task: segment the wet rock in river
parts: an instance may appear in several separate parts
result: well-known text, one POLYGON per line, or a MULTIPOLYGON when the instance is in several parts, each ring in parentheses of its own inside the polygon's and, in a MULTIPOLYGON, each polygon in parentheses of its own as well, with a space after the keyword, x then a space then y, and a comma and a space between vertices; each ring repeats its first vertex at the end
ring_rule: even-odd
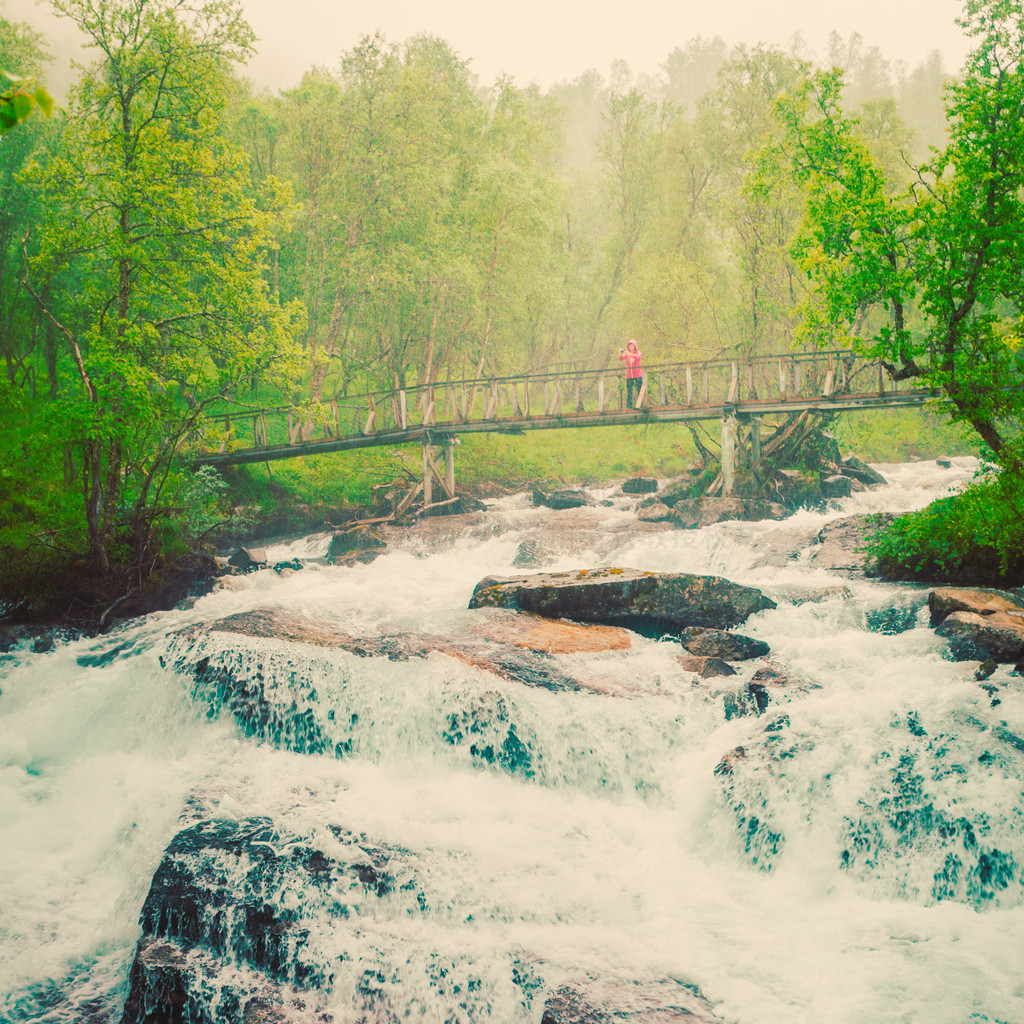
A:
POLYGON ((534 505, 546 507, 556 510, 563 510, 586 506, 591 504, 590 500, 583 491, 572 489, 563 489, 547 492, 538 487, 534 487, 532 495, 534 505))
POLYGON ((875 485, 884 485, 888 482, 883 476, 855 455, 851 453, 841 461, 840 467, 843 474, 870 486, 875 485))
POLYGON ((867 539, 878 527, 892 520, 893 515, 877 513, 844 517, 826 524, 817 535, 811 557, 814 568, 823 568, 849 576, 862 575, 868 566, 868 557, 864 550, 867 539))
POLYGON ((780 504, 762 499, 737 497, 733 498, 686 498, 676 501, 672 508, 671 521, 680 528, 689 529, 701 528, 725 521, 743 521, 750 522, 785 519, 792 514, 791 510, 780 504))
POLYGON ((931 620, 937 634, 948 638, 950 653, 954 659, 959 661, 992 659, 998 663, 1016 662, 1024 656, 1024 601, 1019 601, 1016 595, 1007 591, 949 588, 939 588, 929 593, 929 605, 931 620))
POLYGON ((657 479, 644 477, 636 477, 625 481, 621 487, 622 493, 632 495, 653 493, 657 492, 659 487, 657 479))
POLYGON ((386 540, 379 526, 360 526, 356 524, 343 531, 337 531, 332 535, 326 556, 328 561, 336 564, 347 558, 347 565, 353 561, 370 561, 386 548, 386 540), (369 558, 359 558, 359 554, 373 552, 369 558))
POLYGON ((701 627, 686 627, 679 632, 680 642, 691 654, 731 661, 742 661, 765 656, 770 653, 770 647, 766 642, 723 630, 701 627))
POLYGON ((691 655, 677 656, 678 663, 687 671, 694 673, 703 679, 732 676, 736 674, 736 670, 724 660, 714 657, 691 655))
POLYGON ((555 561, 557 557, 556 553, 541 541, 534 539, 527 539, 520 542, 512 562, 513 566, 520 568, 540 568, 555 561))
POLYGON ((452 746, 466 746, 475 762, 485 765, 497 765, 510 773, 530 778, 534 775, 530 742, 519 736, 507 699, 493 690, 469 698, 467 705, 448 714, 442 738, 452 746))
POLYGON ((794 676, 776 665, 770 663, 757 670, 749 682, 747 688, 758 714, 763 714, 770 703, 784 693, 787 698, 821 688, 819 684, 807 681, 794 676))
POLYGON ((985 660, 990 658, 1000 663, 1015 663, 1024 656, 1024 609, 1018 617, 1001 611, 988 616, 965 612, 953 612, 942 621, 935 631, 939 635, 949 639, 949 650, 954 660, 959 661, 985 660))
MULTIPOLYGON (((561 653, 589 650, 618 649, 628 636, 621 632, 596 632, 571 624, 562 629, 553 626, 542 629, 528 619, 514 625, 508 621, 495 623, 495 638, 488 637, 486 622, 477 626, 478 636, 449 638, 420 634, 383 635, 374 637, 357 637, 330 623, 295 617, 274 609, 260 609, 232 615, 200 627, 191 627, 178 635, 195 638, 205 633, 231 633, 254 637, 268 637, 325 648, 344 650, 360 657, 383 657, 397 661, 440 653, 510 680, 557 690, 578 688, 577 683, 561 672, 548 656, 543 637, 561 653), (518 644, 509 639, 514 635, 519 639, 518 644)), ((177 667, 192 667, 181 662, 177 667)))
POLYGON ((476 633, 489 639, 517 647, 554 654, 562 654, 630 649, 632 641, 629 631, 617 627, 597 625, 583 625, 569 621, 549 619, 525 613, 505 613, 496 611, 474 628, 476 633))
POLYGON ((560 985, 546 1000, 541 1024, 674 1024, 723 1024, 722 1018, 716 1015, 712 1004, 697 986, 673 979, 646 981, 624 979, 587 977, 560 985))
POLYGON ((777 606, 758 590, 730 582, 719 577, 649 572, 633 569, 589 569, 506 578, 488 577, 478 583, 469 603, 469 608, 502 607, 532 612, 546 617, 622 626, 647 635, 674 633, 687 626, 705 626, 724 629, 740 624, 757 612, 777 606))
POLYGON ((965 588, 943 587, 929 591, 928 602, 932 626, 938 626, 950 613, 962 611, 988 617, 998 612, 1007 612, 1020 611, 1024 603, 1019 596, 1010 591, 980 588, 965 588))
POLYGON ((231 567, 245 571, 253 571, 267 566, 267 557, 266 550, 262 548, 238 548, 227 560, 231 567))
POLYGON ((672 509, 667 505, 657 500, 653 500, 641 504, 637 511, 637 516, 640 521, 645 522, 659 522, 670 521, 672 516, 672 509))
POLYGON ((821 494, 824 499, 833 499, 849 497, 853 494, 853 483, 852 478, 838 474, 830 476, 823 477, 821 481, 821 494))
MULTIPOLYGON (((278 830, 267 817, 240 820, 205 820, 181 831, 170 843, 153 879, 140 918, 142 933, 131 969, 122 1024, 211 1024, 226 1020, 298 1020, 295 1011, 304 1010, 302 1020, 316 1021, 317 990, 330 988, 332 965, 318 955, 310 936, 327 920, 342 920, 361 905, 395 893, 395 878, 390 870, 391 853, 332 826, 323 846, 278 830), (281 899, 284 893, 302 891, 302 903, 281 899)), ((415 907, 416 895, 410 889, 404 897, 415 907)))
POLYGON ((853 591, 846 586, 805 587, 788 586, 774 589, 773 593, 780 599, 797 606, 807 603, 821 603, 832 599, 849 600, 853 598, 853 591))

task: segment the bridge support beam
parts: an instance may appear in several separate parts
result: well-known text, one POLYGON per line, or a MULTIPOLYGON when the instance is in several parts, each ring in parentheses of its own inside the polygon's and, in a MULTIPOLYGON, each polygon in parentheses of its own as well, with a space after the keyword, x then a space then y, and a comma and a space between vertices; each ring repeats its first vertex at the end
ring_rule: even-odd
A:
POLYGON ((736 448, 738 436, 738 422, 734 412, 730 411, 722 418, 721 451, 722 493, 724 497, 730 497, 734 494, 736 463, 736 448))
POLYGON ((441 444, 434 443, 432 439, 423 443, 423 498, 424 506, 433 504, 435 500, 453 499, 455 495, 455 457, 454 450, 459 441, 454 437, 446 437, 441 444), (435 483, 443 495, 443 499, 435 489, 435 483), (439 463, 443 453, 443 470, 439 463))

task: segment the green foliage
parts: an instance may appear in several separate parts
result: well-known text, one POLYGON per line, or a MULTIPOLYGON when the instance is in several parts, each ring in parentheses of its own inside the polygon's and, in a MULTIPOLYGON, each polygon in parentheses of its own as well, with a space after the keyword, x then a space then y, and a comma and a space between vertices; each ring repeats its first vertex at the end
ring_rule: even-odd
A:
POLYGON ((951 583, 969 583, 996 586, 1018 586, 1024 583, 1024 484, 1018 476, 1004 472, 987 474, 960 493, 937 501, 922 510, 901 516, 872 533, 866 547, 880 573, 889 578, 951 583))
POLYGON ((42 85, 37 86, 32 78, 20 77, 0 69, 0 136, 26 120, 36 108, 48 117, 52 114, 53 98, 42 85))
POLYGON ((848 338, 865 353, 884 357, 896 379, 914 378, 945 393, 952 419, 970 424, 997 459, 1020 473, 1014 440, 1024 404, 1020 339, 1024 298, 1024 246, 1019 229, 1024 212, 1024 11, 1020 0, 967 0, 962 25, 977 42, 960 79, 947 91, 948 143, 907 180, 893 177, 893 161, 872 150, 860 120, 842 109, 842 72, 813 72, 777 105, 784 136, 781 145, 805 194, 805 219, 792 251, 815 290, 803 309, 803 337, 826 346, 848 338))
POLYGON ((294 371, 290 339, 302 322, 299 306, 282 307, 270 293, 263 269, 289 196, 274 180, 253 191, 243 153, 225 135, 223 120, 227 62, 247 55, 253 38, 235 3, 209 0, 184 21, 175 0, 61 0, 55 5, 88 35, 101 56, 72 93, 58 145, 21 174, 45 211, 26 284, 65 351, 45 405, 56 443, 84 495, 84 524, 92 557, 101 572, 125 557, 141 563, 173 518, 174 463, 179 446, 199 428, 204 407, 257 378, 289 385, 294 371))

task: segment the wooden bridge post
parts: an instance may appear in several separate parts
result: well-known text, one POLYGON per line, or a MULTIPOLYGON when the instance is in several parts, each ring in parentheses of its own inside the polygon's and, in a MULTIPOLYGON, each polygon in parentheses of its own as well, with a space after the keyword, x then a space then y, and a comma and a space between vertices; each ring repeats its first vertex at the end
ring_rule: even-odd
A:
POLYGON ((430 438, 425 439, 422 444, 423 456, 423 499, 424 507, 434 502, 434 483, 439 484, 449 499, 455 498, 455 447, 459 440, 453 436, 447 436, 440 445, 430 438), (436 460, 443 447, 444 454, 444 469, 443 476, 436 460))
POLYGON ((431 456, 432 446, 428 441, 423 443, 422 447, 423 455, 423 497, 424 505, 428 505, 432 504, 433 498, 432 490, 433 478, 433 473, 431 465, 431 456))
POLYGON ((748 437, 750 453, 750 462, 752 466, 757 466, 761 458, 761 445, 760 428, 761 422, 760 418, 756 416, 751 416, 748 437))
POLYGON ((721 452, 722 486, 723 497, 729 497, 733 494, 735 483, 737 427, 737 420, 735 414, 730 411, 723 416, 722 423, 721 452))
POLYGON ((458 443, 456 437, 448 437, 445 446, 445 486, 449 498, 455 498, 455 445, 458 443))

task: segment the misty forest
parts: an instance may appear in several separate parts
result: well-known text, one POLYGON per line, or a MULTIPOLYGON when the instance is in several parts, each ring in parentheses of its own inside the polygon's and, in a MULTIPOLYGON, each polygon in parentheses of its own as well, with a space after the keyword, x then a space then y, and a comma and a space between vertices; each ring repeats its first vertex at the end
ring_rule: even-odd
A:
POLYGON ((0 66, 10 71, 0 158, 0 418, 0 573, 7 598, 70 564, 104 576, 152 565, 194 543, 224 510, 221 481, 188 470, 188 457, 217 427, 210 414, 223 407, 308 406, 378 389, 530 371, 611 366, 625 338, 640 338, 648 363, 854 346, 887 359, 891 375, 942 389, 948 414, 995 463, 1021 473, 1016 427, 1022 393, 1003 385, 1019 378, 1024 70, 1024 18, 1019 7, 969 0, 962 20, 976 47, 962 71, 944 68, 937 53, 917 67, 894 63, 859 37, 832 37, 824 59, 812 61, 797 36, 787 50, 697 38, 671 49, 658 76, 636 76, 625 63, 543 90, 505 79, 484 88, 442 38, 370 38, 276 95, 254 89, 243 68, 256 43, 237 3, 170 0, 56 0, 55 10, 78 25, 88 44, 77 82, 49 116, 33 99, 47 67, 47 41, 25 26, 0 20, 0 66))
POLYGON ((965 0, 959 23, 972 48, 962 68, 898 64, 861 36, 832 37, 827 51, 670 39, 658 74, 639 75, 622 63, 544 88, 507 79, 482 84, 444 38, 370 36, 276 94, 244 77, 257 45, 241 0, 49 0, 87 43, 66 96, 48 81, 49 40, 0 18, 0 1024, 1012 1024, 1024 1012, 1024 0, 965 0))

